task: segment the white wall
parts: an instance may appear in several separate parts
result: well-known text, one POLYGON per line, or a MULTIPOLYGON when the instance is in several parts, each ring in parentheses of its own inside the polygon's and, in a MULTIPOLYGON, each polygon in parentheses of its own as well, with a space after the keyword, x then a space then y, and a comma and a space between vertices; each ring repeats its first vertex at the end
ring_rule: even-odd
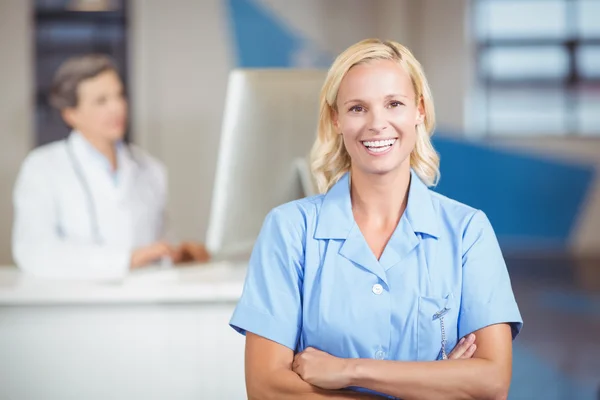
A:
POLYGON ((31 45, 32 41, 29 23, 31 19, 30 2, 17 0, 1 0, 0 5, 0 265, 11 263, 10 241, 12 225, 12 190, 19 167, 28 150, 33 142, 33 129, 32 62, 33 54, 31 45))
POLYGON ((384 40, 393 40, 407 47, 413 52, 416 45, 418 30, 418 21, 414 18, 415 10, 420 7, 420 3, 409 0, 379 0, 377 3, 376 15, 377 19, 377 37, 384 40))
POLYGON ((131 42, 132 116, 134 140, 163 161, 168 168, 170 181, 170 220, 179 239, 204 239, 208 218, 225 95, 227 79, 231 58, 228 33, 227 17, 224 13, 223 2, 218 0, 172 0, 167 4, 161 0, 132 0, 131 5, 132 20, 130 28, 131 42))
POLYGON ((376 36, 378 21, 375 3, 361 0, 305 0, 301 1, 279 0, 254 0, 269 10, 288 26, 292 31, 316 44, 321 49, 333 55, 338 54, 351 44, 368 37, 376 36))
POLYGON ((415 12, 419 7, 419 3, 411 0, 374 0, 370 1, 358 0, 305 0, 301 2, 294 2, 287 0, 255 0, 269 9, 290 27, 294 31, 315 43, 334 57, 352 44, 367 38, 376 38, 395 40, 410 48, 415 44, 418 32, 415 31, 418 27, 414 17, 415 12))
POLYGON ((423 66, 433 93, 434 101, 436 108, 437 126, 447 131, 454 131, 463 132, 466 127, 466 108, 468 96, 472 87, 472 83, 469 78, 472 74, 472 51, 466 30, 469 23, 468 18, 469 0, 440 1, 436 0, 421 0, 412 3, 410 7, 414 53, 423 66))

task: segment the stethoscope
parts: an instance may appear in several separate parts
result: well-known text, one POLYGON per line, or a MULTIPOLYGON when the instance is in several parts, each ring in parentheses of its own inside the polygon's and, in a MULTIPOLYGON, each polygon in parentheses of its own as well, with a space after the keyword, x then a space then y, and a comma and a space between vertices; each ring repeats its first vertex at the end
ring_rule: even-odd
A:
MULTIPOLYGON (((100 228, 99 223, 96 205, 92 193, 90 186, 85 176, 84 176, 82 167, 74 151, 72 143, 69 139, 65 139, 65 144, 68 156, 74 171, 85 196, 87 209, 90 222, 91 231, 93 240, 96 244, 100 245, 104 244, 104 240, 100 232, 100 228)), ((124 144, 132 159, 140 167, 137 157, 135 157, 134 153, 128 145, 124 144)))

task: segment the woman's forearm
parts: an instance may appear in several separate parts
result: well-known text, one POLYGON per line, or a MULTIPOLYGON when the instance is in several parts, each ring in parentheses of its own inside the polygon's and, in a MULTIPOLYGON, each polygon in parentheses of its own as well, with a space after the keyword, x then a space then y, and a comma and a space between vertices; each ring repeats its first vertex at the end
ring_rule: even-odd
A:
POLYGON ((377 399, 378 397, 347 391, 335 390, 323 390, 304 381, 293 371, 286 369, 282 369, 274 373, 270 373, 262 382, 247 382, 248 400, 267 400, 271 399, 284 400, 327 400, 331 399, 340 400, 364 400, 377 399))
POLYGON ((490 360, 478 358, 425 362, 402 362, 361 359, 350 360, 350 381, 352 386, 359 386, 406 400, 433 398, 456 399, 488 399, 493 400, 506 399, 510 382, 510 374, 504 368, 490 360))

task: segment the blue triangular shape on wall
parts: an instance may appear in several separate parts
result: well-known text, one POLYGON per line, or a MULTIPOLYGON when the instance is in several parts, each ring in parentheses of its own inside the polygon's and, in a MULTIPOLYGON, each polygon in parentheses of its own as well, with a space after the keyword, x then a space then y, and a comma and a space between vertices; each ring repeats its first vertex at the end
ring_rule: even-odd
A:
POLYGON ((441 179, 435 191, 484 211, 494 227, 500 243, 508 248, 526 248, 536 244, 543 247, 552 246, 567 246, 575 228, 579 215, 583 210, 587 196, 595 179, 595 170, 593 166, 585 163, 572 163, 540 155, 468 142, 463 139, 436 134, 433 141, 436 149, 441 155, 441 179))
POLYGON ((300 67, 328 67, 331 61, 331 57, 301 37, 271 12, 253 0, 228 0, 229 12, 231 20, 236 58, 236 66, 242 68, 277 68, 300 67))

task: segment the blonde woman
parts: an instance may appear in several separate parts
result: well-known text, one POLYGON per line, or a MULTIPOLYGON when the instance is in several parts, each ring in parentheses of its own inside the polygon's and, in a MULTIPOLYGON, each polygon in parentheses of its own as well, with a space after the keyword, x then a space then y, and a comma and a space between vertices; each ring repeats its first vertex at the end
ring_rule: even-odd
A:
POLYGON ((507 397, 511 376, 512 342, 523 324, 495 233, 484 213, 428 190, 439 179, 439 159, 430 141, 435 119, 432 98, 422 67, 409 51, 398 43, 367 39, 348 48, 334 61, 321 91, 319 133, 312 152, 313 173, 323 194, 276 207, 266 218, 251 258, 244 291, 230 324, 246 336, 246 376, 248 396, 252 399, 349 399, 382 396, 391 398, 500 399, 507 397))

